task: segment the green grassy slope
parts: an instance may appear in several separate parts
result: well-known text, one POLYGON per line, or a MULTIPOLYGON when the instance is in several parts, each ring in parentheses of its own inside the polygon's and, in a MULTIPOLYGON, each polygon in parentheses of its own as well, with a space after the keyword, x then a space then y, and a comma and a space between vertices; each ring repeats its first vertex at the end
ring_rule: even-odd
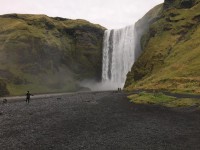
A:
MULTIPOLYGON (((79 90, 78 82, 84 79, 93 78, 97 80, 100 79, 101 73, 101 63, 103 33, 105 29, 99 25, 96 25, 84 20, 73 20, 56 17, 56 18, 49 17, 45 15, 35 15, 9 14, 0 16, 0 74, 1 84, 6 83, 7 88, 11 95, 19 95, 23 93, 27 90, 30 90, 36 93, 70 91, 79 90)), ((2 91, 0 91, 0 95, 4 95, 2 91)))
POLYGON ((150 30, 145 34, 144 51, 137 61, 133 66, 131 71, 128 75, 125 88, 127 89, 125 90, 143 89, 168 90, 171 91, 200 93, 200 26, 200 0, 192 1, 176 0, 174 1, 166 0, 164 4, 163 10, 159 19, 154 22, 150 25, 150 30))
POLYGON ((149 25, 156 21, 156 20, 160 18, 159 17, 162 11, 163 5, 164 4, 159 4, 161 5, 158 5, 153 8, 141 19, 135 24, 135 36, 136 50, 135 54, 136 60, 140 55, 141 53, 144 48, 145 43, 148 37, 149 36, 144 36, 148 33, 149 29, 149 25))
POLYGON ((189 98, 177 98, 172 96, 168 96, 162 93, 150 93, 142 92, 138 94, 133 94, 128 96, 131 102, 139 104, 152 104, 159 105, 167 107, 192 107, 196 109, 200 109, 200 103, 199 99, 189 98))

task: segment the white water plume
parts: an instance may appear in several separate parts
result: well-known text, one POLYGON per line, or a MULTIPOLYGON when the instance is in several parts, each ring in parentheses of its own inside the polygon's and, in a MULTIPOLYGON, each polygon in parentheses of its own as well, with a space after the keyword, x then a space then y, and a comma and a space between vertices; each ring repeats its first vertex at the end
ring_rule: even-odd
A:
POLYGON ((112 30, 106 30, 104 35, 103 54, 102 78, 102 84, 105 84, 105 88, 111 90, 119 88, 123 88, 124 85, 126 80, 126 76, 129 71, 130 71, 132 66, 135 61, 135 50, 136 46, 135 39, 135 27, 134 25, 132 26, 128 26, 124 28, 120 29, 112 30))

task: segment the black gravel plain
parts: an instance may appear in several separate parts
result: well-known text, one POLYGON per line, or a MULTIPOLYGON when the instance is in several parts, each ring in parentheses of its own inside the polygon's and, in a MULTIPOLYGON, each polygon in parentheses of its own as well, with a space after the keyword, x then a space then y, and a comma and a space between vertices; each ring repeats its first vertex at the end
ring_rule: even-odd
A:
POLYGON ((109 92, 92 92, 90 93, 83 93, 60 95, 56 95, 47 97, 43 97, 31 100, 30 104, 26 104, 24 100, 10 101, 6 104, 0 104, 0 150, 46 150, 50 149, 57 150, 200 150, 200 112, 192 109, 171 109, 163 107, 151 105, 137 105, 129 102, 125 93, 109 92))

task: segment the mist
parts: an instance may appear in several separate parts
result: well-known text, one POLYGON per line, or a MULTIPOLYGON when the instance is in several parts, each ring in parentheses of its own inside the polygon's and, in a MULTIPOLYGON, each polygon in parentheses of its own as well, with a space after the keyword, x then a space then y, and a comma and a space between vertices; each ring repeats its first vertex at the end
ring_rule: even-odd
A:
POLYGON ((85 80, 81 82, 80 81, 80 86, 83 87, 89 88, 91 91, 108 91, 117 90, 117 85, 112 83, 113 82, 98 82, 94 80, 85 80))

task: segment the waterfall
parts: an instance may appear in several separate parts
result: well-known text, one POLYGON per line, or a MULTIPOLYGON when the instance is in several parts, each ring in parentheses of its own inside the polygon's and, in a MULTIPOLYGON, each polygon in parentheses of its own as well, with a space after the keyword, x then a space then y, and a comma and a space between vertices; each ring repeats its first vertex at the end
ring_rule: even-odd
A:
POLYGON ((130 71, 133 64, 135 60, 135 50, 136 46, 135 41, 135 27, 134 25, 132 26, 128 26, 124 28, 120 29, 112 30, 106 30, 104 34, 103 53, 102 77, 102 83, 109 85, 110 90, 119 88, 123 88, 124 85, 126 80, 126 76, 129 71, 130 71))

